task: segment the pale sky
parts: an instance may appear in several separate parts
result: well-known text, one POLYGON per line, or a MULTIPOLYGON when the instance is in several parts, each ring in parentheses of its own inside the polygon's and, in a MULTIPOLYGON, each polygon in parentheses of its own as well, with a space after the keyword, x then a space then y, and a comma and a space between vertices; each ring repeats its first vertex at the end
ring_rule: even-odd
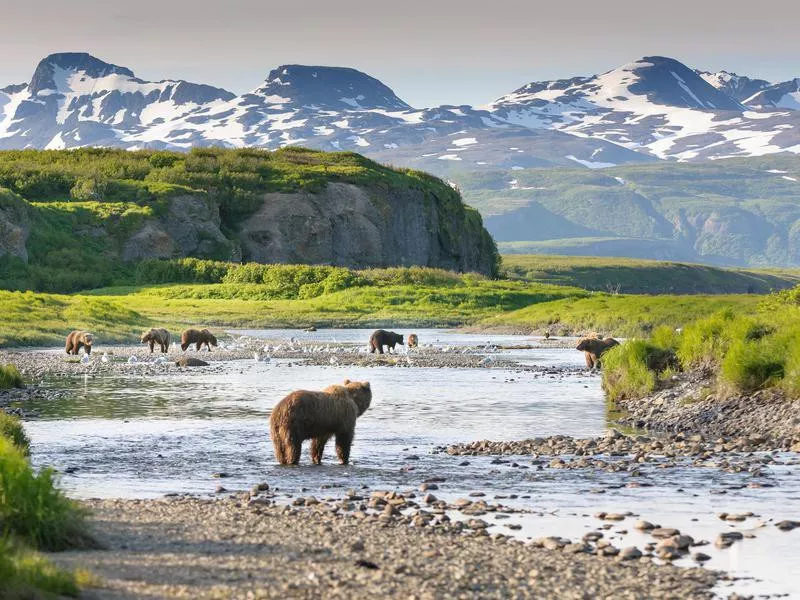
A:
POLYGON ((462 0, 339 0, 333 1, 177 0, 2 0, 0 27, 0 86, 29 81, 38 60, 53 52, 84 51, 112 63, 128 67, 144 80, 177 78, 220 86, 238 94, 256 88, 274 66, 290 63, 355 67, 383 81, 407 102, 418 107, 446 104, 484 104, 531 81, 603 72, 646 55, 672 56, 695 68, 733 71, 778 82, 800 76, 800 43, 797 32, 800 4, 797 0, 746 3, 734 0, 603 0, 562 2, 497 0, 479 3, 462 0))

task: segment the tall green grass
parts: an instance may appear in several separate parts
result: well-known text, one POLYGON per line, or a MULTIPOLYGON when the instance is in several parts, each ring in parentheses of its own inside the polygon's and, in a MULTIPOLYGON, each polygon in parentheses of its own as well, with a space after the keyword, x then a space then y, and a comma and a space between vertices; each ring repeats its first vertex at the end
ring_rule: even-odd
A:
MULTIPOLYGON (((723 396, 751 393, 759 389, 780 388, 791 397, 800 397, 800 310, 786 310, 778 314, 768 313, 742 315, 730 310, 725 310, 686 326, 680 333, 658 329, 648 341, 632 340, 604 356, 604 383, 612 399, 644 396, 655 388, 665 365, 653 357, 670 355, 675 350, 677 359, 674 367, 685 370, 700 369, 712 374, 716 379, 717 392, 723 396)), ((665 367, 671 369, 674 365, 670 364, 665 367)))
POLYGON ((0 365, 0 389, 20 388, 24 387, 24 382, 21 374, 15 365, 8 364, 6 365, 0 365))
POLYGON ((10 439, 0 436, 0 537, 12 537, 37 549, 55 551, 92 545, 92 540, 86 533, 84 511, 57 488, 53 471, 47 468, 34 472, 24 452, 13 443, 10 439))
POLYGON ((0 409, 0 438, 4 437, 13 443, 13 445, 22 451, 26 457, 29 453, 29 440, 24 430, 21 420, 16 416, 6 413, 0 409))

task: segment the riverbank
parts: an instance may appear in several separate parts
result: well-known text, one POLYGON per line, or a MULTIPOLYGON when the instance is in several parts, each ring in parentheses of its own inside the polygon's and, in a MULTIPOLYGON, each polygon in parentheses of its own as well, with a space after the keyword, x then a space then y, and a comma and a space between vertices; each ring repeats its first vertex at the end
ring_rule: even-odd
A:
POLYGON ((323 589, 328 598, 374 597, 379 598, 520 598, 551 597, 710 598, 719 573, 698 568, 685 569, 655 565, 652 561, 547 550, 502 537, 486 535, 483 529, 467 535, 444 524, 436 527, 409 527, 386 510, 383 517, 369 518, 337 514, 321 505, 301 509, 271 505, 242 497, 221 500, 173 499, 143 501, 106 500, 86 503, 93 513, 91 524, 107 550, 63 553, 51 556, 61 567, 85 566, 100 578, 102 588, 87 591, 97 598, 286 598, 317 598, 323 589))
POLYGON ((758 390, 747 394, 738 394, 728 397, 715 394, 715 377, 711 372, 699 370, 675 374, 670 380, 661 384, 662 389, 639 399, 620 399, 615 403, 622 413, 619 419, 620 423, 628 426, 660 432, 690 432, 709 438, 733 436, 755 440, 762 446, 800 451, 800 399, 792 399, 781 389, 758 390))

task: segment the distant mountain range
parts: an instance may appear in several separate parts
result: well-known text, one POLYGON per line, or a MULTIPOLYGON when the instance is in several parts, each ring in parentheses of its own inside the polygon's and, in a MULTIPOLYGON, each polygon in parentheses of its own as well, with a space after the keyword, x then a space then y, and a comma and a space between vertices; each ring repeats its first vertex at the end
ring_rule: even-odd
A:
POLYGON ((483 106, 412 107, 380 81, 352 68, 288 65, 271 70, 263 84, 240 96, 213 86, 176 80, 143 81, 128 68, 109 64, 82 52, 49 55, 37 66, 30 82, 0 89, 0 149, 105 146, 181 150, 210 145, 275 148, 295 144, 326 150, 353 150, 385 163, 431 171, 459 185, 467 201, 483 213, 489 230, 507 251, 604 254, 689 260, 729 265, 800 265, 800 79, 774 83, 731 73, 695 70, 669 57, 647 57, 599 75, 529 83, 483 106), (615 167, 600 174, 588 169, 615 167))
POLYGON ((0 148, 67 148, 96 145, 130 148, 184 149, 209 145, 275 147, 297 143, 326 150, 353 150, 387 162, 421 168, 441 174, 462 171, 561 166, 603 167, 665 159, 696 160, 786 152, 800 153, 800 80, 772 83, 724 72, 714 73, 696 71, 671 58, 648 57, 600 75, 530 83, 482 107, 448 105, 429 108, 412 108, 380 81, 352 68, 285 65, 271 71, 264 82, 251 92, 239 95, 208 85, 172 80, 150 82, 138 79, 130 69, 104 62, 86 53, 51 54, 39 63, 29 83, 0 88, 0 148))

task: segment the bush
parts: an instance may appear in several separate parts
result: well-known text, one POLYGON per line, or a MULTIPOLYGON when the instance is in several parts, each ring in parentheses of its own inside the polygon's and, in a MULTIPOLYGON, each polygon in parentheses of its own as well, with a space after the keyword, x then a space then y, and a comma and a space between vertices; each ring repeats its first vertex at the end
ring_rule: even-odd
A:
POLYGON ((0 437, 4 437, 9 440, 27 456, 29 453, 29 440, 26 434, 19 418, 13 415, 8 414, 0 410, 0 437))
POLYGON ((92 546, 93 542, 86 532, 84 522, 84 511, 55 487, 53 470, 46 468, 35 473, 22 450, 17 447, 8 439, 0 436, 0 537, 12 536, 40 550, 56 551, 70 548, 92 546))
POLYGON ((653 361, 651 357, 664 351, 642 340, 633 339, 615 347, 604 353, 602 357, 603 379, 603 386, 611 400, 642 397, 654 390, 657 382, 657 373, 648 366, 653 361))
POLYGON ((0 389, 23 388, 24 384, 22 376, 16 366, 9 364, 5 365, 0 365, 0 389))
POLYGON ((750 340, 746 339, 733 342, 722 360, 720 371, 721 381, 731 387, 732 391, 749 392, 773 385, 783 379, 785 371, 786 355, 786 348, 781 340, 773 338, 750 340))

